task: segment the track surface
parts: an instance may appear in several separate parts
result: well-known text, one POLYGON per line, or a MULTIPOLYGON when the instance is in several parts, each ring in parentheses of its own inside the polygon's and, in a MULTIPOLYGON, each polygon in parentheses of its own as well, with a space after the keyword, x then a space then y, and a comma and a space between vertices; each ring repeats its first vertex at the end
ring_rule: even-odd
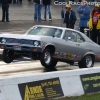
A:
MULTIPOLYGON (((46 69, 42 66, 41 65, 39 61, 35 61, 27 58, 20 58, 22 59, 17 60, 19 59, 13 61, 12 63, 8 64, 7 64, 2 61, 0 61, 0 77, 5 76, 9 76, 23 74, 34 74, 48 72, 57 71, 68 70, 72 70, 79 69, 78 66, 78 65, 76 62, 75 65, 72 66, 66 63, 58 62, 58 63, 55 69, 49 70, 46 69)), ((100 66, 100 63, 99 62, 95 62, 95 65, 93 66, 98 67, 100 66)))

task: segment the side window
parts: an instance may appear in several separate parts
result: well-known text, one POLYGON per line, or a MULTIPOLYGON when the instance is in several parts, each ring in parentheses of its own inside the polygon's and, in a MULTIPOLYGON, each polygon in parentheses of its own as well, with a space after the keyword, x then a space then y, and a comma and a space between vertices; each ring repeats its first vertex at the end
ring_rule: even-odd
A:
POLYGON ((68 40, 75 42, 77 42, 77 33, 73 31, 67 30, 64 35, 63 39, 68 40))
POLYGON ((81 35, 77 34, 77 35, 77 41, 78 43, 82 43, 86 41, 84 39, 81 35))

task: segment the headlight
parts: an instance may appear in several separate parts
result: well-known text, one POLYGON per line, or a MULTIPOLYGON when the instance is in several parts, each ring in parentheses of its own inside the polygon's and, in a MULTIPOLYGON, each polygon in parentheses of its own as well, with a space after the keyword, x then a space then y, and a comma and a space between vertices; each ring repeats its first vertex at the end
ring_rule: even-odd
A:
POLYGON ((6 43, 6 39, 3 38, 1 41, 1 43, 6 43))
POLYGON ((34 41, 33 44, 35 46, 40 46, 40 42, 38 41, 34 41))

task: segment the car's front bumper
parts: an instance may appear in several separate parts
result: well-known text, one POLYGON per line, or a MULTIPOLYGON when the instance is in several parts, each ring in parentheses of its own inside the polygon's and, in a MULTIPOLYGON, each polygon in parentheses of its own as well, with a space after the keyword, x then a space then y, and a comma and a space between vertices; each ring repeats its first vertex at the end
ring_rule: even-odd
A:
POLYGON ((40 47, 27 46, 23 45, 16 45, 4 44, 0 44, 0 47, 1 49, 5 49, 17 51, 22 51, 35 52, 42 52, 42 48, 40 47))

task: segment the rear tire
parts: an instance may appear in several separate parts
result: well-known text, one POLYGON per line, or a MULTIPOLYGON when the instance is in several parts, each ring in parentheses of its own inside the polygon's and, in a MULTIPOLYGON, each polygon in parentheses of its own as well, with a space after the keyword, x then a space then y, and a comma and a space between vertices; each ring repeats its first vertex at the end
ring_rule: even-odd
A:
POLYGON ((52 52, 48 49, 47 50, 46 48, 40 56, 40 61, 43 67, 44 66, 46 68, 50 69, 51 67, 51 69, 55 67, 57 63, 58 62, 54 60, 52 56, 52 52))
POLYGON ((4 48, 3 53, 3 61, 6 63, 11 63, 13 61, 14 57, 14 51, 12 50, 5 50, 4 48))
POLYGON ((77 64, 79 64, 79 68, 90 68, 94 66, 94 57, 91 56, 91 55, 87 55, 77 64))

